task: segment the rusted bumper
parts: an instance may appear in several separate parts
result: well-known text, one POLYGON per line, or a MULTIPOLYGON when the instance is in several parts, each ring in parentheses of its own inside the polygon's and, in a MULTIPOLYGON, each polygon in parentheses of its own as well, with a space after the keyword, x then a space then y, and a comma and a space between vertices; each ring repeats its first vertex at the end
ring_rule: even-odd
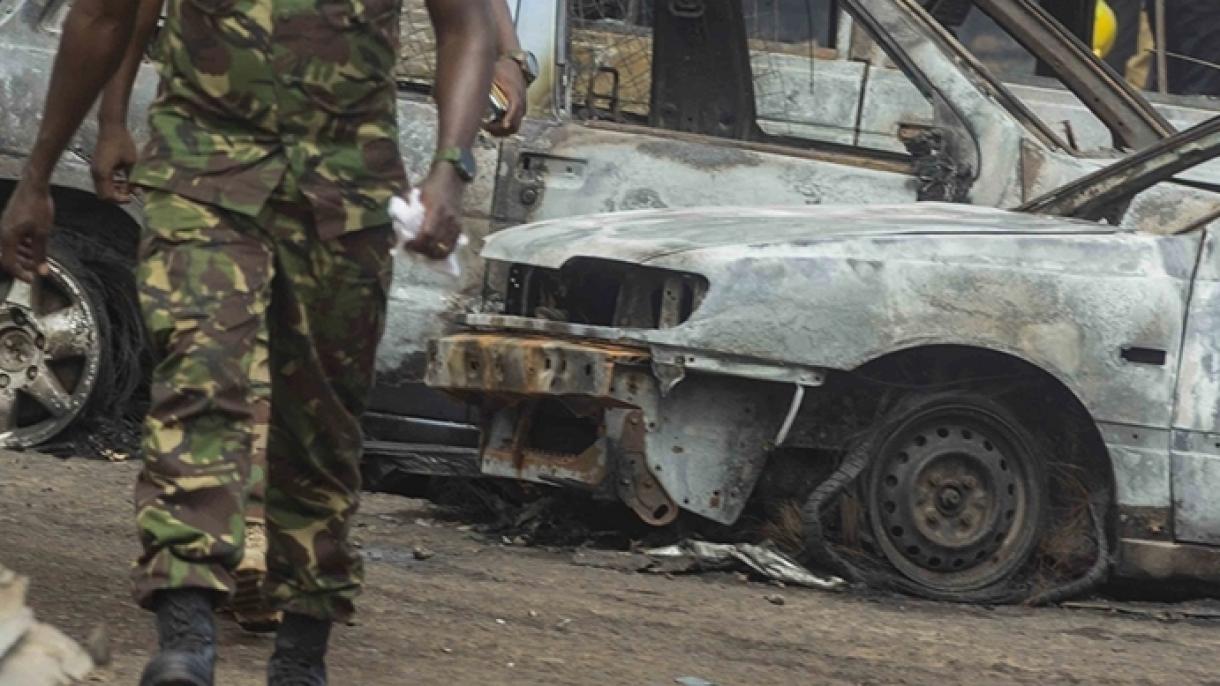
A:
POLYGON ((610 399, 615 395, 615 370, 624 365, 647 365, 650 357, 643 349, 537 337, 481 333, 467 333, 448 336, 434 342, 430 351, 427 384, 457 392, 520 396, 542 396, 571 395, 610 399))
POLYGON ((434 342, 429 355, 427 384, 481 402, 485 411, 479 469, 486 475, 583 488, 622 499, 647 522, 660 525, 673 520, 679 509, 648 470, 645 457, 646 414, 642 408, 656 406, 657 392, 647 351, 639 348, 506 334, 467 333, 449 336, 434 342))
POLYGON ((445 337, 431 344, 427 382, 483 405, 480 467, 482 474, 590 489, 602 496, 620 498, 646 522, 661 525, 673 520, 679 508, 728 525, 737 520, 752 492, 793 397, 791 386, 750 376, 703 372, 682 366, 701 360, 695 352, 675 359, 655 359, 648 349, 596 341, 510 332, 470 332, 445 337))

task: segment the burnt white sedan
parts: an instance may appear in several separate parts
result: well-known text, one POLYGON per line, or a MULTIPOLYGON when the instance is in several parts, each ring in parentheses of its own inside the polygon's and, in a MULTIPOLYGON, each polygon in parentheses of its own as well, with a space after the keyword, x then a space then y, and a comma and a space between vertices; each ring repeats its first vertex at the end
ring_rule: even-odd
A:
POLYGON ((774 512, 795 508, 803 519, 804 555, 852 576, 931 597, 961 600, 1028 600, 1073 590, 1118 575, 1220 583, 1220 352, 1220 246, 1213 221, 1220 212, 1220 188, 1199 165, 1220 152, 1219 120, 1197 127, 1013 211, 944 204, 644 211, 558 220, 506 230, 490 239, 483 253, 501 297, 431 346, 428 382, 483 405, 482 474, 578 488, 622 501, 649 523, 664 526, 684 511, 725 525, 737 522, 751 499, 774 512), (1141 215, 1164 217, 1154 231, 1122 226, 1131 203, 1142 203, 1141 215), (1191 201, 1158 209, 1166 183, 1186 188, 1191 201))

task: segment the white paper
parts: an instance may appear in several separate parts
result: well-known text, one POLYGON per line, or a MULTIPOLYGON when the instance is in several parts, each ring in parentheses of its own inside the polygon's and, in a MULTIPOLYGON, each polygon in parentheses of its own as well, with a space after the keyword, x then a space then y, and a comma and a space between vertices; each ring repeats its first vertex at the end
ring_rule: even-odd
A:
POLYGON ((456 278, 461 276, 461 270, 456 253, 456 249, 469 243, 465 235, 460 234, 454 251, 445 259, 435 260, 406 248, 406 244, 414 240, 418 234, 425 216, 425 210, 418 188, 413 188, 406 199, 394 195, 388 207, 396 237, 391 253, 397 255, 406 255, 412 262, 421 263, 431 269, 456 278))

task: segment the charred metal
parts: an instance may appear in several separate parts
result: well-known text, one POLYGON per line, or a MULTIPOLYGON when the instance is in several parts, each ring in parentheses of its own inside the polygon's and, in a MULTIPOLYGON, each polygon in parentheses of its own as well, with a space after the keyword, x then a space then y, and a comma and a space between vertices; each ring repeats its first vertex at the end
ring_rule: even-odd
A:
MULTIPOLYGON (((679 509, 730 525, 760 488, 771 508, 786 503, 800 510, 805 558, 850 579, 948 600, 1049 602, 1104 580, 1122 551, 1138 550, 1154 575, 1195 573, 1193 545, 1219 541, 1217 510, 1206 486, 1216 479, 1215 412, 1198 418, 1192 431, 1172 417, 1184 389, 1192 403, 1218 390, 1179 386, 1183 344, 1215 347, 1216 328, 1187 330, 1198 307, 1209 307, 1213 234, 1185 216, 1153 233, 1122 228, 1125 211, 1104 213, 1119 226, 1077 220, 1099 202, 1125 210, 1134 198, 1220 152, 1220 118, 1157 144, 1028 206, 1053 208, 1064 217, 932 203, 902 206, 664 210, 551 221, 506 231, 488 241, 484 257, 509 266, 505 313, 468 314, 460 320, 471 332, 442 337, 434 346, 427 382, 484 403, 483 474, 580 487, 625 502, 647 523, 668 524, 679 509), (1175 552, 1131 545, 1135 540, 1184 546, 1175 552), (859 559, 838 552, 844 544, 861 552, 859 559)), ((1216 583, 1215 569, 1199 578, 1216 583)))
POLYGON ((504 314, 591 325, 632 328, 670 328, 686 322, 699 305, 707 291, 707 281, 698 275, 644 267, 618 262, 576 258, 557 270, 536 268, 525 265, 514 265, 510 268, 505 297, 504 314))

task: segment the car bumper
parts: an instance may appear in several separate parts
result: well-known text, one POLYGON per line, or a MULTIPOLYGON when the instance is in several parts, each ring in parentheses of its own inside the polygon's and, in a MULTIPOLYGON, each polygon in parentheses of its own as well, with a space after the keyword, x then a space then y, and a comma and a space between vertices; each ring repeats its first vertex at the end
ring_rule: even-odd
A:
POLYGON ((462 333, 435 340, 429 352, 427 383, 484 405, 483 439, 480 454, 480 472, 485 475, 580 488, 623 500, 646 521, 660 526, 676 518, 678 507, 649 471, 645 439, 649 424, 647 408, 655 407, 660 396, 650 368, 650 354, 642 348, 500 333, 462 333))

